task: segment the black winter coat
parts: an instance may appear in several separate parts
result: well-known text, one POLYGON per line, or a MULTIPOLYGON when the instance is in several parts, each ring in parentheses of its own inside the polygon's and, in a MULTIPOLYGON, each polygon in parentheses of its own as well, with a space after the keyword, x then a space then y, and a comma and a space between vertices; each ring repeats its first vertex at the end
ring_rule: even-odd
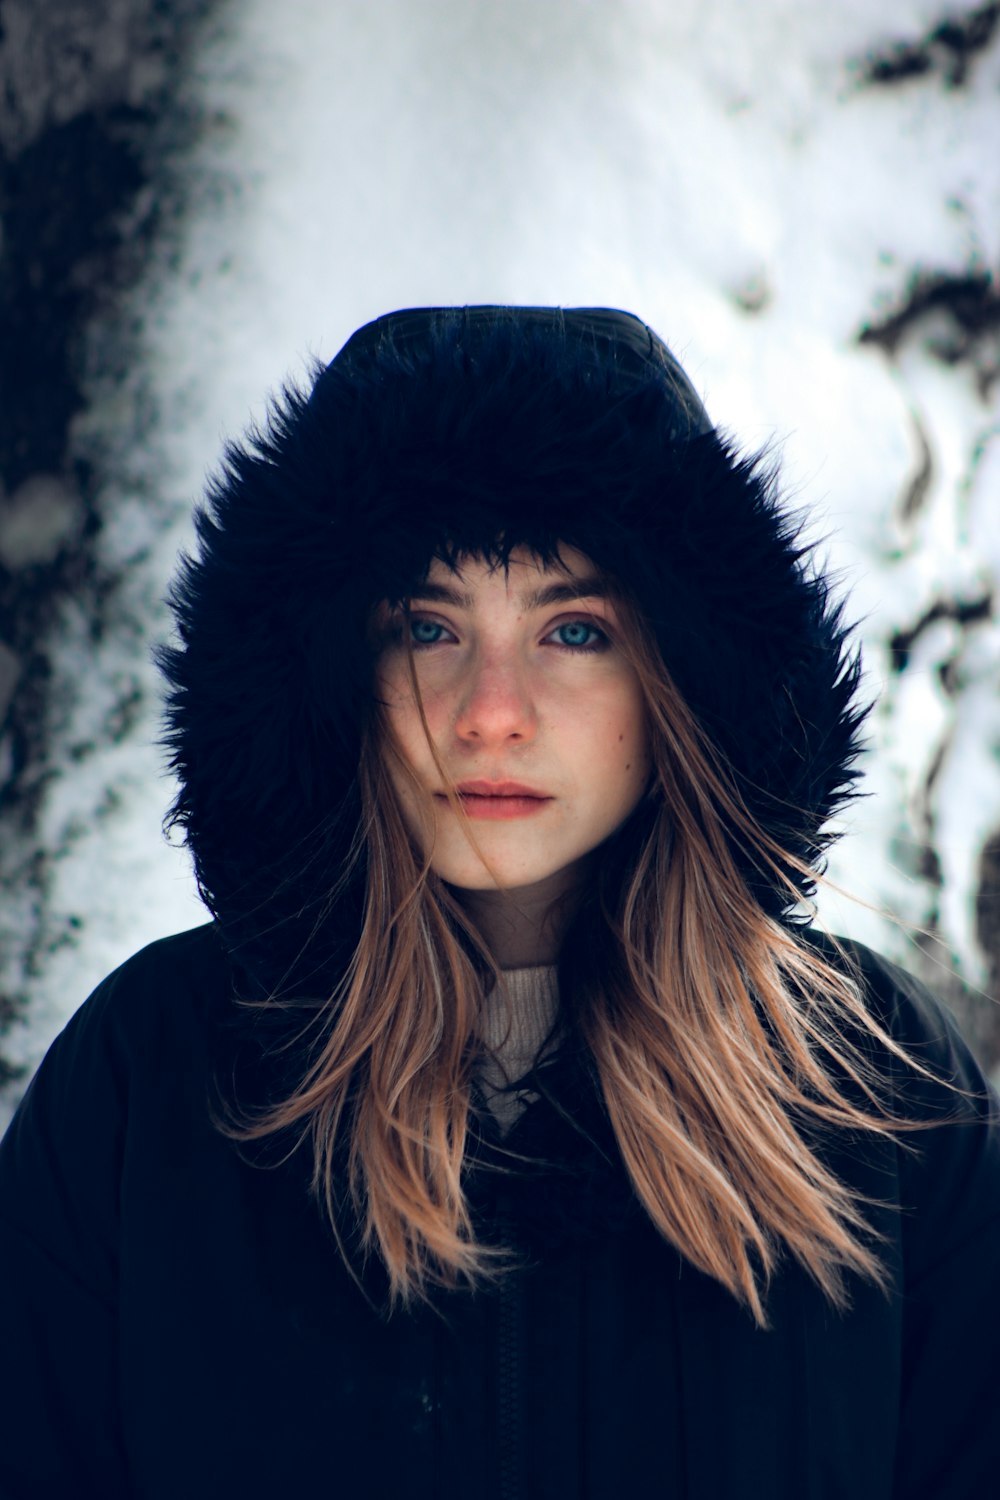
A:
MULTIPOLYGON (((349 1276, 305 1187, 305 1163, 249 1164, 215 1127, 209 1111, 232 1010, 229 971, 213 924, 149 946, 103 983, 51 1048, 0 1148, 1 1497, 5 1500, 268 1500, 288 1496, 408 1496, 415 1500, 663 1496, 665 1500, 964 1500, 996 1494, 1000 1463, 1000 1126, 987 1105, 928 1084, 908 1085, 907 1107, 927 1120, 958 1113, 962 1123, 938 1124, 899 1146, 867 1138, 827 1145, 828 1160, 879 1207, 870 1210, 892 1281, 888 1295, 856 1282, 851 1311, 838 1315, 795 1264, 785 1264, 768 1294, 769 1331, 759 1331, 728 1293, 685 1263, 652 1229, 631 1197, 584 1066, 566 1054, 537 1075, 541 1092, 505 1144, 526 1159, 513 1171, 487 1121, 474 1148, 469 1187, 483 1224, 514 1231, 525 1263, 491 1293, 439 1295, 435 1308, 383 1317, 376 1271, 361 1273, 367 1297, 349 1276)), ((899 1037, 944 1076, 975 1092, 985 1086, 952 1024, 914 980, 862 949, 873 1002, 899 1037)))

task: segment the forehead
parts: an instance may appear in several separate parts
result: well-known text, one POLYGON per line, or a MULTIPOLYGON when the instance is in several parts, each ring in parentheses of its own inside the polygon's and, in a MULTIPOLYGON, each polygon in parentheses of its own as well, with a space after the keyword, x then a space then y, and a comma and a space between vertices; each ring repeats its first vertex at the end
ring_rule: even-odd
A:
POLYGON ((581 600, 612 600, 616 592, 610 581, 598 573, 584 554, 568 547, 561 557, 544 559, 526 549, 513 549, 502 559, 467 556, 453 559, 436 559, 423 578, 407 592, 410 603, 436 602, 460 609, 475 610, 503 602, 521 612, 531 612, 581 600))

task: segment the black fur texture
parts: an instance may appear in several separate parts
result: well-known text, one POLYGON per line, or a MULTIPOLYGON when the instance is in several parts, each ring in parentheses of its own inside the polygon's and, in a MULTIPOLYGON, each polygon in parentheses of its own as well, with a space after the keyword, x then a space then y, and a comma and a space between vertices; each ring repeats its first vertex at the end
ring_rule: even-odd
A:
MULTIPOLYGON (((263 428, 230 448, 197 518, 198 556, 184 560, 171 594, 180 643, 158 654, 170 686, 166 739, 182 785, 172 817, 186 832, 203 896, 247 970, 268 988, 320 990, 343 968, 358 933, 364 856, 345 879, 345 860, 359 816, 356 776, 360 734, 370 702, 372 662, 366 623, 379 600, 403 598, 437 553, 503 555, 519 543, 550 557, 559 542, 573 545, 629 587, 655 629, 665 663, 703 726, 732 768, 743 799, 763 828, 818 869, 830 817, 852 791, 863 710, 857 703, 859 665, 823 579, 812 574, 766 462, 742 457, 708 422, 679 369, 652 356, 640 370, 615 358, 614 339, 574 338, 508 313, 468 330, 460 312, 444 311, 421 339, 383 339, 320 370, 310 393, 287 389, 263 428)), ((787 892, 742 854, 739 859, 762 904, 777 917, 792 917, 787 892)))

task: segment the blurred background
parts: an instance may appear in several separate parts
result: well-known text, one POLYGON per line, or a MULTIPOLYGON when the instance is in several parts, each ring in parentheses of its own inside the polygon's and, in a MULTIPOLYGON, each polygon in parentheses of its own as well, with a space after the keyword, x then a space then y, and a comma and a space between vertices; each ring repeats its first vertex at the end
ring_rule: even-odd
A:
POLYGON ((9 1111, 50 1039, 102 975, 146 941, 204 920, 185 857, 159 831, 172 791, 157 746, 159 692, 149 648, 171 628, 162 601, 207 471, 284 378, 335 352, 356 325, 394 306, 485 301, 626 306, 652 324, 681 357, 715 420, 752 449, 771 442, 783 452, 786 490, 804 512, 862 639, 873 713, 866 789, 830 862, 836 886, 822 894, 823 921, 900 959, 951 1002, 989 1069, 1000 1070, 1000 87, 1000 3, 846 0, 824 7, 777 0, 341 0, 2 0, 0 29, 0 1097, 9 1111))

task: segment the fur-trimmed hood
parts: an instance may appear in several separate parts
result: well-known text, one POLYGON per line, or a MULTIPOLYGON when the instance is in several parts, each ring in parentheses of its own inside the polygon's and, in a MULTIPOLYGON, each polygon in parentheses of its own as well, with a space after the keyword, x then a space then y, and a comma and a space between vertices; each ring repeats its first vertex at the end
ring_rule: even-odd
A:
MULTIPOLYGON (((180 643, 159 653, 169 684, 166 739, 181 785, 173 816, 186 832, 204 897, 248 969, 267 986, 320 985, 341 968, 353 947, 360 910, 360 880, 344 873, 360 812, 356 782, 360 737, 370 701, 371 659, 366 623, 379 600, 403 597, 440 548, 474 552, 522 542, 546 555, 559 542, 569 543, 626 584, 651 622, 673 679, 734 772, 745 803, 762 826, 792 853, 818 865, 828 818, 850 793, 862 711, 855 705, 859 670, 824 582, 811 573, 766 463, 741 457, 712 426, 682 370, 657 337, 626 313, 540 309, 444 309, 393 315, 359 332, 305 392, 286 388, 263 426, 229 448, 197 519, 198 554, 183 561, 171 595, 180 643)), ((787 892, 750 869, 759 900, 776 915, 788 914, 787 892)))

